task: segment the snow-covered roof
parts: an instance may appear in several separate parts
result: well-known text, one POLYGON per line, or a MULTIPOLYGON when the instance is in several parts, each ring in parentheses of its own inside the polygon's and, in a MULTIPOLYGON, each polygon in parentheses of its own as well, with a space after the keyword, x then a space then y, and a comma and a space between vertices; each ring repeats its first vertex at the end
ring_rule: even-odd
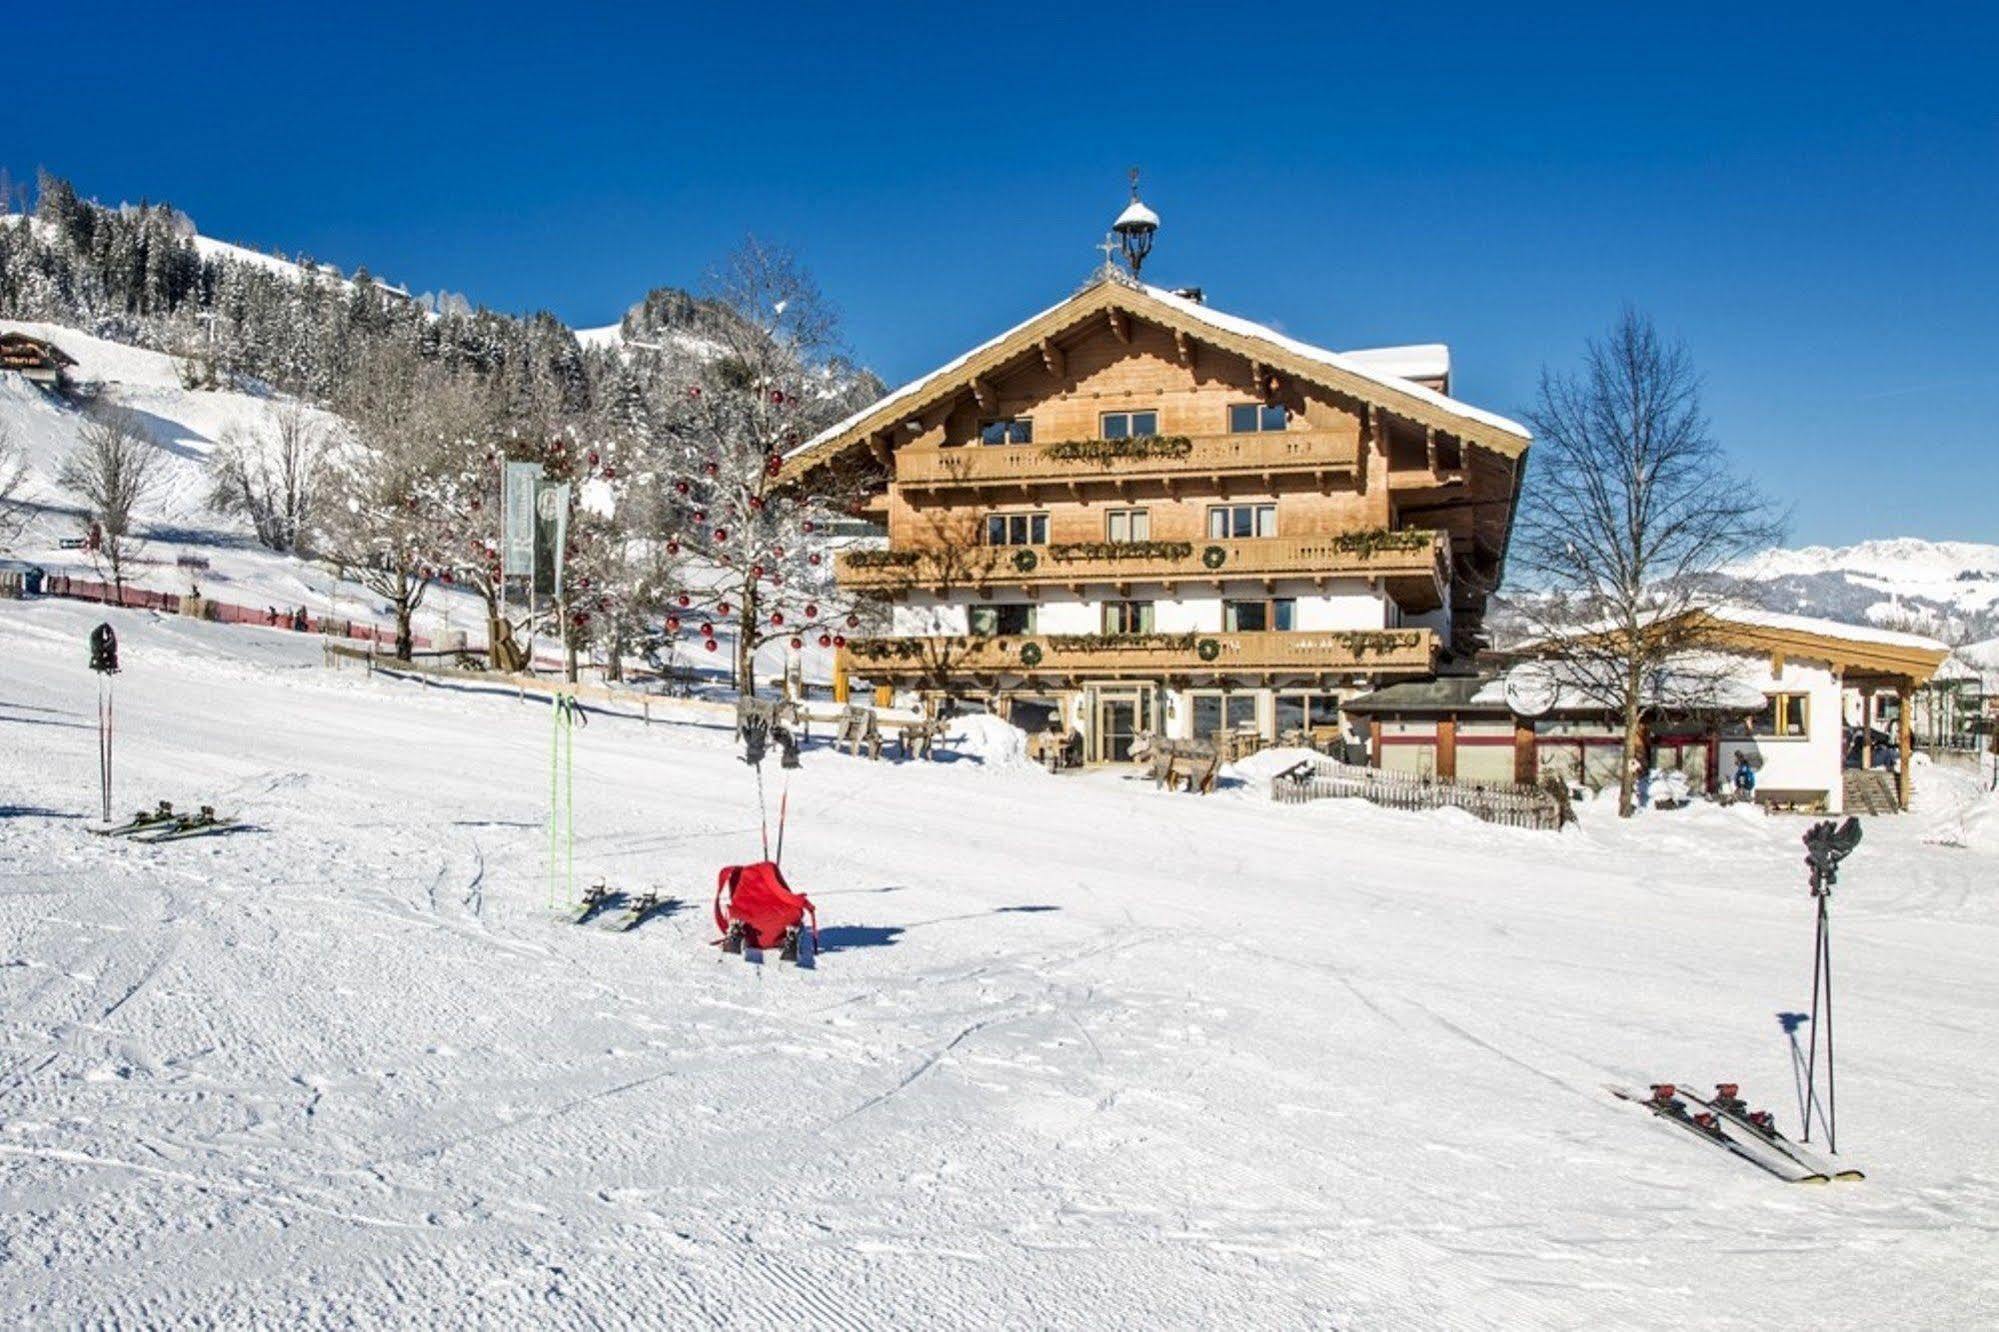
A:
POLYGON ((1158 215, 1141 201, 1134 199, 1120 214, 1114 222, 1114 228, 1123 228, 1129 226, 1150 226, 1156 228, 1161 223, 1158 215))
POLYGON ((1434 406, 1477 421, 1524 440, 1531 439, 1531 432, 1524 426, 1505 417, 1472 406, 1404 378, 1378 370, 1361 359, 1300 342, 1270 328, 1187 299, 1165 289, 1146 286, 1142 289, 1149 295, 1193 319, 1235 334, 1264 340, 1306 360, 1315 361, 1416 396, 1434 406))
POLYGON ((1847 640, 1858 643, 1946 654, 1950 648, 1939 640, 1916 634, 1819 618, 1786 614, 1740 605, 1726 605, 1707 609, 1709 617, 1730 624, 1847 640))
POLYGON ((1383 374, 1405 379, 1448 379, 1451 366, 1450 350, 1447 344, 1433 343, 1351 350, 1342 354, 1349 360, 1383 374))
POLYGON ((1507 418, 1472 406, 1370 363, 1367 352, 1357 357, 1303 343, 1266 326, 1222 312, 1166 289, 1106 276, 1082 291, 1050 306, 888 394, 788 451, 787 457, 799 457, 847 433, 867 419, 903 403, 913 403, 981 357, 1109 282, 1142 294, 1191 322, 1239 337, 1255 338, 1297 358, 1340 370, 1459 417, 1469 419, 1525 442, 1532 438, 1529 429, 1507 418))

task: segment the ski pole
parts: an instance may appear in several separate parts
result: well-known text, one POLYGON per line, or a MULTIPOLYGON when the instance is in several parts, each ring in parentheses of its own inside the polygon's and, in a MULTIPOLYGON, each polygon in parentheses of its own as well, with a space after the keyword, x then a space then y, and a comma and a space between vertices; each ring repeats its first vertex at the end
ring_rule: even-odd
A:
POLYGON ((1832 975, 1830 948, 1829 920, 1826 899, 1822 897, 1820 901, 1821 928, 1820 933, 1824 943, 1826 1045, 1828 1078, 1828 1093, 1825 1111, 1828 1149, 1837 1154, 1836 1131, 1836 1080, 1833 1041, 1834 1030, 1833 1026, 1832 975))
POLYGON ((788 776, 787 776, 781 795, 776 857, 774 863, 781 865, 785 829, 788 810, 788 776))

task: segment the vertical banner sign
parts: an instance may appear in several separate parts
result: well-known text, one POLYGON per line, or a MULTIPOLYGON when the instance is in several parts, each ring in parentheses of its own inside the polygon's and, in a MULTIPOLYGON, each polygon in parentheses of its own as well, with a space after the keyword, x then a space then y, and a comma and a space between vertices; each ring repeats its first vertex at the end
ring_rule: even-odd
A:
POLYGON ((541 479, 541 465, 531 462, 509 462, 505 465, 504 482, 502 561, 502 577, 527 577, 533 575, 537 534, 536 501, 541 479))
POLYGON ((541 483, 537 485, 535 505, 537 524, 537 567, 548 571, 548 577, 542 580, 542 585, 551 589, 552 595, 559 601, 563 595, 563 556, 566 546, 571 487, 566 483, 555 484, 541 483))

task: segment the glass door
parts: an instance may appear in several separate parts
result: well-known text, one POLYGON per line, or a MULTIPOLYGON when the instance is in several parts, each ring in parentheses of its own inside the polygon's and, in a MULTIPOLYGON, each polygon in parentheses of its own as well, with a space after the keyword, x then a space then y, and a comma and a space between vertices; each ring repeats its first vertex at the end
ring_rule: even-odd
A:
POLYGON ((1090 714, 1092 722, 1091 760, 1100 763, 1129 762, 1134 741, 1139 731, 1152 729, 1151 688, 1146 686, 1093 689, 1090 714))

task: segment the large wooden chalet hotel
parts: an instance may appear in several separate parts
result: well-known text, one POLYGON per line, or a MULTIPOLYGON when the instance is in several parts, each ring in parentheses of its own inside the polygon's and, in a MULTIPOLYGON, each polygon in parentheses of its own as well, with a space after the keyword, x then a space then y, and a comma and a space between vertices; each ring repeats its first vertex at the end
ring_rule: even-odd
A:
POLYGON ((1333 353, 1211 308, 1199 291, 1156 289, 1137 278, 1158 221, 1135 194, 1116 226, 1129 272, 1109 263, 1077 293, 806 443, 789 461, 793 476, 823 467, 870 471, 881 479, 863 511, 887 528, 886 549, 847 551, 838 562, 842 584, 891 598, 893 634, 849 642, 836 665, 836 692, 870 684, 881 701, 918 694, 977 699, 1030 732, 1069 735, 1086 763, 1124 759, 1138 731, 1204 738, 1225 730, 1331 739, 1341 728, 1341 700, 1398 679, 1423 678, 1478 648, 1488 592, 1498 584, 1530 437, 1520 425, 1451 398, 1449 352, 1439 345, 1333 353))

